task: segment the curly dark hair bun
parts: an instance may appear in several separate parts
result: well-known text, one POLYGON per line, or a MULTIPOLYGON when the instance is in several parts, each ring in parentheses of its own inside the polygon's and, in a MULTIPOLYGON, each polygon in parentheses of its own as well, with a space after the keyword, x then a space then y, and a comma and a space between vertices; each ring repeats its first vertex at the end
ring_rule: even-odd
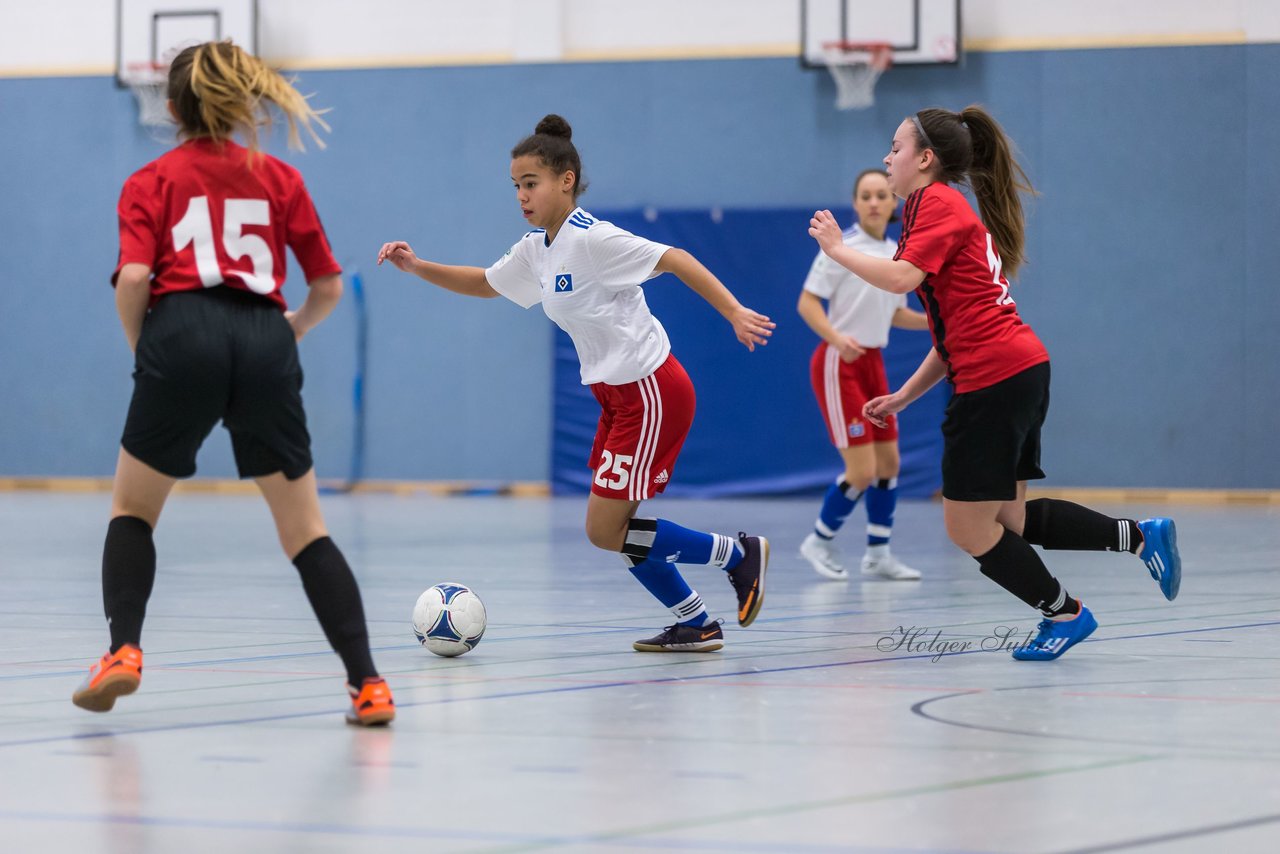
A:
POLYGON ((572 129, 568 122, 562 117, 556 114, 548 114, 538 123, 535 129, 535 134, 559 137, 569 140, 572 138, 572 129))
POLYGON ((534 155, 557 176, 571 171, 574 175, 573 195, 575 199, 585 191, 587 183, 583 176, 581 158, 571 139, 572 131, 568 121, 556 114, 547 114, 537 125, 534 133, 521 140, 511 152, 512 160, 527 155, 534 155))

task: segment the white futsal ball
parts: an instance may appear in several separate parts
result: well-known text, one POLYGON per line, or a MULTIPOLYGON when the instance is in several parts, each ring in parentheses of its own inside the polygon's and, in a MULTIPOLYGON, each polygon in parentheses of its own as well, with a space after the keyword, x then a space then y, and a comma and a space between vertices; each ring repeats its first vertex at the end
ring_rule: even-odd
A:
POLYGON ((414 607, 412 621, 414 632, 421 644, 435 654, 447 657, 460 655, 475 647, 483 636, 487 623, 486 611, 481 599, 467 586, 453 582, 445 582, 427 589, 419 598, 414 607))

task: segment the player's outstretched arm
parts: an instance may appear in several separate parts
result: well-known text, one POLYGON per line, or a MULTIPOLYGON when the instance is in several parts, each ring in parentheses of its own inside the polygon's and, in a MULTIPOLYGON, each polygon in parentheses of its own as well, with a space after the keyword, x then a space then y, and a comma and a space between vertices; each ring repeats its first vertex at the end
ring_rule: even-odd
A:
POLYGON ((741 305, 734 295, 702 264, 687 251, 672 247, 664 253, 655 267, 656 272, 670 272, 701 296, 730 322, 739 341, 753 352, 755 345, 766 345, 776 324, 767 317, 741 305))
POLYGON ((387 260, 402 271, 411 273, 442 288, 464 295, 485 298, 493 298, 500 295, 487 281, 484 268, 476 267, 438 264, 418 258, 408 243, 403 241, 393 241, 384 244, 378 254, 377 265, 387 260))
POLYGON ((908 293, 920 285, 925 278, 925 273, 908 261, 879 258, 865 254, 845 245, 839 225, 829 210, 815 212, 808 231, 826 255, 876 288, 894 293, 908 293))

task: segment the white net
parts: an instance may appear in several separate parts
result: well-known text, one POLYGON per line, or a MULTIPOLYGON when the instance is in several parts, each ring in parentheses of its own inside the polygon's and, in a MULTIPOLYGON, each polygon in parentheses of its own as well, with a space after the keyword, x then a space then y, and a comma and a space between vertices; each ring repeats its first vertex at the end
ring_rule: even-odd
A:
POLYGON ((831 43, 823 46, 826 65, 836 85, 836 108, 842 110, 864 109, 873 105, 875 85, 880 77, 892 64, 892 46, 885 44, 865 44, 831 43))
POLYGON ((123 80, 133 93, 138 107, 140 124, 150 129, 163 131, 172 129, 175 125, 167 106, 167 89, 168 69, 166 65, 143 63, 130 66, 123 76, 123 80))

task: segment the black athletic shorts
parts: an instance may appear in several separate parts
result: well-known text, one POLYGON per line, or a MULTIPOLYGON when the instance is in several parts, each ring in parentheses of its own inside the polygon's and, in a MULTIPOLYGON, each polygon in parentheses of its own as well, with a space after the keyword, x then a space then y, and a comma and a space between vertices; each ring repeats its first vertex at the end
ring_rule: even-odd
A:
POLYGON ((990 387, 953 396, 947 407, 943 424, 944 448, 942 465, 943 497, 957 501, 1008 501, 1016 498, 1017 482, 1045 478, 1040 465, 1040 438, 1049 403, 1050 365, 1044 361, 990 387))
POLYGON ((136 350, 133 394, 121 442, 127 452, 163 474, 180 479, 194 475, 197 450, 220 419, 231 436, 237 468, 242 479, 283 472, 292 481, 312 468, 309 437, 301 397, 303 379, 293 329, 275 304, 256 294, 220 286, 198 291, 174 293, 162 297, 146 315, 136 350))

